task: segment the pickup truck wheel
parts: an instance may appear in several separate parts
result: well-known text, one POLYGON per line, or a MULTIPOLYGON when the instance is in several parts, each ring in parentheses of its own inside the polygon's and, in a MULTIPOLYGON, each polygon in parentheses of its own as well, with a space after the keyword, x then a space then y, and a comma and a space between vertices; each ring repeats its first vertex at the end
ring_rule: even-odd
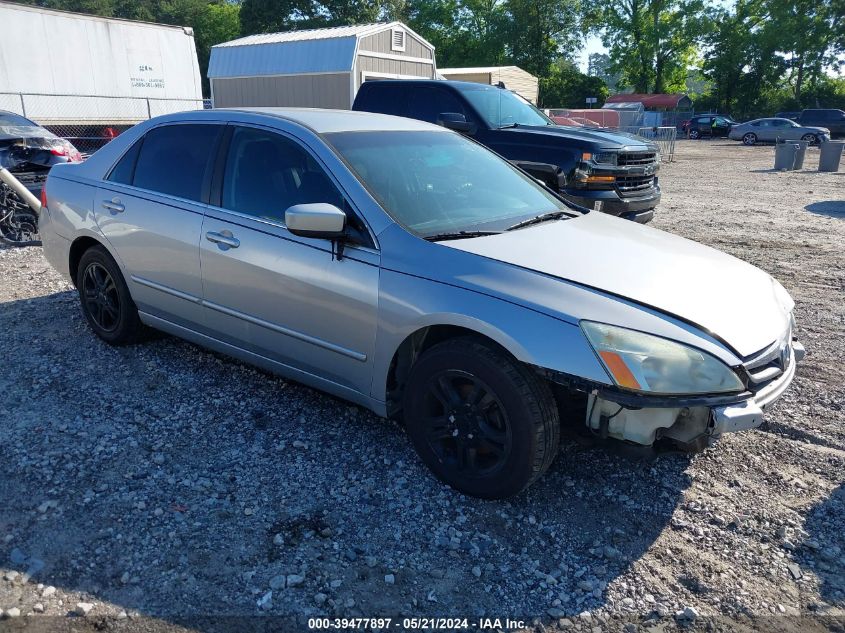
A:
POLYGON ((536 480, 551 464, 558 450, 560 427, 558 410, 549 386, 507 353, 472 338, 461 338, 440 343, 423 353, 412 368, 403 395, 404 420, 409 437, 422 460, 438 478, 460 492, 486 499, 501 499, 516 495, 536 480))
POLYGON ((753 133, 746 133, 742 138, 742 143, 747 146, 751 146, 755 145, 757 141, 757 136, 753 133))
POLYGON ((83 312, 89 325, 96 335, 108 343, 114 345, 123 345, 133 343, 138 340, 142 327, 137 310, 119 268, 107 251, 101 246, 96 246, 89 249, 82 255, 77 270, 77 286, 83 312))

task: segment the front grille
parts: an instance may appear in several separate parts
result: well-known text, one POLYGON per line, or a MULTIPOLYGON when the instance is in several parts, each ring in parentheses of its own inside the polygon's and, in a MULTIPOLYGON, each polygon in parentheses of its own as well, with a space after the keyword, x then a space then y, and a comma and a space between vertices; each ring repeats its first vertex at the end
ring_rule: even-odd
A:
POLYGON ((657 156, 656 152, 623 152, 618 155, 618 166, 641 166, 653 164, 657 163, 657 156))
POLYGON ((653 185, 654 179, 654 175, 627 175, 623 176, 617 176, 616 181, 616 186, 621 196, 632 195, 650 189, 653 185))
POLYGON ((792 358, 791 345, 792 338, 790 329, 785 337, 773 343, 747 360, 743 365, 748 375, 749 382, 748 387, 751 392, 756 393, 773 381, 783 375, 788 368, 792 358))

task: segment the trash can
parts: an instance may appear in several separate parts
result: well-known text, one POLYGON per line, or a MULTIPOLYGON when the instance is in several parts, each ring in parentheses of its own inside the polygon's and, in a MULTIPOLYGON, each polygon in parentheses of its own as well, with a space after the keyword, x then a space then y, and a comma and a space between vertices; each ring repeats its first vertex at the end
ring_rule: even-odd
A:
POLYGON ((824 143, 820 144, 820 154, 818 171, 823 172, 834 172, 838 171, 842 154, 845 147, 845 142, 841 141, 829 141, 824 143))
POLYGON ((786 170, 793 170, 795 165, 796 153, 798 149, 798 145, 793 142, 787 142, 779 140, 776 144, 775 160, 774 169, 779 171, 786 170))
POLYGON ((793 169, 798 170, 802 169, 804 161, 806 151, 809 144, 807 141, 799 140, 793 142, 798 146, 796 151, 793 169))

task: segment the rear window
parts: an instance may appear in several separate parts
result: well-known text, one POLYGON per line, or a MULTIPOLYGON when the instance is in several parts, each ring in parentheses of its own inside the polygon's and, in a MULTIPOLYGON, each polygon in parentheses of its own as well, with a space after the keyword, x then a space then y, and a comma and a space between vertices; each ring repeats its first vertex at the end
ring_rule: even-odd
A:
POLYGON ((137 187, 195 201, 201 201, 203 184, 208 165, 213 159, 213 151, 223 126, 204 124, 179 124, 163 126, 152 130, 145 135, 135 167, 133 185, 137 187))

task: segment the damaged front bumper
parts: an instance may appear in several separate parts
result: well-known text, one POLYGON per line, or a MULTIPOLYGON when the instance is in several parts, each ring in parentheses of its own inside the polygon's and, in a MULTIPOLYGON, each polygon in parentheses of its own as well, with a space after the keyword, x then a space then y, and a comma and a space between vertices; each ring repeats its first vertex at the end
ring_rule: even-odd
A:
POLYGON ((758 388, 741 393, 722 396, 654 396, 622 391, 611 387, 581 384, 576 380, 550 378, 555 382, 588 393, 586 424, 596 435, 649 446, 661 439, 668 439, 686 450, 701 450, 725 433, 745 430, 759 427, 764 420, 764 411, 782 396, 794 378, 797 364, 805 355, 804 347, 796 340, 792 340, 783 362, 783 370, 780 375, 758 388))
POLYGON ((779 377, 762 387, 749 399, 736 404, 711 408, 712 419, 711 435, 717 437, 724 433, 744 430, 757 427, 762 424, 764 416, 764 410, 779 399, 794 379, 797 364, 805 357, 805 349, 799 341, 792 341, 789 358, 786 362, 784 371, 779 377))

